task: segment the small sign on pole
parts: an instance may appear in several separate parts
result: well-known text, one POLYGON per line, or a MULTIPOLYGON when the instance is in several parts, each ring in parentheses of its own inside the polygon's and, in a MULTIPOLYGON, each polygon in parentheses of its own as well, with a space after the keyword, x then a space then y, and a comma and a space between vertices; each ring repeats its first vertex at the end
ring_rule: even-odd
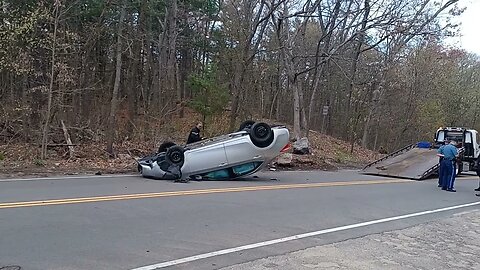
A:
POLYGON ((330 106, 323 106, 322 115, 328 115, 329 107, 330 106))

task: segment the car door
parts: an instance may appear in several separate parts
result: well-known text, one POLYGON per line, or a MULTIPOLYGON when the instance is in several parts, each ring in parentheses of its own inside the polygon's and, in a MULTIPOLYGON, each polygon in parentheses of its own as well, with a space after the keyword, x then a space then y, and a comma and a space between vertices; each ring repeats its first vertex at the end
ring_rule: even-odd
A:
POLYGON ((233 165, 244 164, 242 163, 257 161, 262 161, 263 157, 260 150, 257 149, 250 141, 247 136, 241 136, 243 137, 238 137, 225 142, 225 150, 228 163, 232 166, 233 165))
POLYGON ((185 159, 186 161, 185 168, 181 170, 192 174, 201 173, 205 172, 212 171, 228 166, 227 158, 225 152, 225 147, 222 142, 218 142, 218 143, 207 145, 194 149, 185 152, 185 159))

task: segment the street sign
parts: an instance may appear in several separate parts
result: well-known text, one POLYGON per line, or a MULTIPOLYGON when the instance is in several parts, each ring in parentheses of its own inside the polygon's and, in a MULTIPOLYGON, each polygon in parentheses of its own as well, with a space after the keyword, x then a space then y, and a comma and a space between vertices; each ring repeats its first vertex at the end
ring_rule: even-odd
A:
POLYGON ((323 109, 322 114, 324 115, 328 115, 329 106, 323 106, 323 109))

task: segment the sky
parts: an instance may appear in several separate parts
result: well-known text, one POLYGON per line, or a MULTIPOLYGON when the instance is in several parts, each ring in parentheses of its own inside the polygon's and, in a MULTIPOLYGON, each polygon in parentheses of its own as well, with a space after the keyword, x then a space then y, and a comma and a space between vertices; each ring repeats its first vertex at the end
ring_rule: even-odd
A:
POLYGON ((464 49, 470 52, 475 53, 480 56, 480 0, 460 0, 458 3, 460 7, 466 7, 466 10, 457 18, 452 22, 457 22, 461 24, 460 27, 460 37, 453 37, 448 39, 447 43, 464 49))

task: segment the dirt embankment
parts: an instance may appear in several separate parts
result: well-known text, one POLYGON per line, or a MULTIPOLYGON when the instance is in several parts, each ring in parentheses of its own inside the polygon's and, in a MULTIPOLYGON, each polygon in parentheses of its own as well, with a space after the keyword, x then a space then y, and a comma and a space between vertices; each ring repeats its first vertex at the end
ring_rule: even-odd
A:
MULTIPOLYGON (((40 146, 36 144, 19 143, 0 145, 0 177, 36 176, 88 174, 131 173, 135 172, 136 164, 133 158, 138 157, 154 152, 160 143, 167 139, 182 144, 198 117, 190 115, 183 118, 174 120, 175 127, 171 127, 167 130, 159 129, 159 134, 154 140, 142 141, 125 140, 115 145, 116 158, 111 158, 104 150, 106 144, 97 142, 78 143, 74 148, 74 158, 69 158, 68 148, 64 146, 52 146, 48 148, 48 160, 40 160, 40 146)), ((309 135, 311 153, 307 155, 293 155, 292 163, 287 166, 274 166, 278 169, 299 170, 309 169, 318 170, 335 170, 339 168, 358 168, 380 157, 378 153, 355 145, 353 153, 350 153, 350 143, 313 131, 309 135)), ((212 136, 216 133, 225 133, 226 119, 218 118, 213 120, 204 132, 204 136, 212 136)))

